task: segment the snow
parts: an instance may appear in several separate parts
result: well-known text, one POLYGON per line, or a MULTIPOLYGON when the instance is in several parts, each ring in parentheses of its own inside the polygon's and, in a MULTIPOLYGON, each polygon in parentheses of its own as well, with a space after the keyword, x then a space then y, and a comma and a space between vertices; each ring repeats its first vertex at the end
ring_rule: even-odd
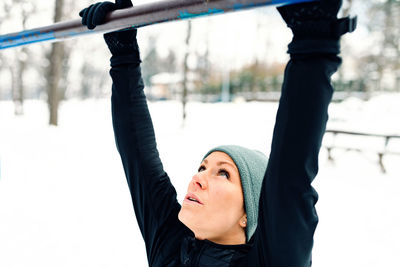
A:
MULTIPOLYGON (((41 101, 27 101, 25 105, 25 116, 14 117, 12 102, 0 102, 0 266, 8 267, 31 266, 49 267, 132 266, 147 266, 145 249, 135 218, 121 163, 114 142, 111 121, 109 99, 83 101, 71 100, 63 103, 60 110, 60 127, 47 126, 47 105, 41 101)), ((328 162, 326 150, 322 147, 320 157, 320 172, 313 184, 320 196, 316 207, 320 220, 316 231, 313 255, 313 266, 364 266, 380 266, 391 267, 400 266, 400 260, 397 254, 400 249, 400 214, 398 206, 400 202, 400 155, 387 156, 384 160, 387 174, 381 173, 374 150, 365 153, 334 151, 335 162, 328 162)), ((183 197, 188 183, 204 153, 213 146, 223 144, 237 144, 260 150, 268 154, 277 107, 277 103, 220 103, 214 104, 188 103, 188 120, 183 126, 181 119, 181 104, 173 101, 149 103, 157 136, 158 147, 164 166, 177 190, 179 202, 183 197)), ((336 128, 390 134, 400 134, 398 119, 400 115, 400 94, 379 95, 366 102, 350 99, 342 103, 331 105, 329 128, 336 128)), ((348 145, 354 141, 345 137, 338 141, 348 145)), ((399 144, 395 142, 389 144, 391 150, 398 150, 399 144)), ((327 134, 325 144, 331 141, 327 134)))

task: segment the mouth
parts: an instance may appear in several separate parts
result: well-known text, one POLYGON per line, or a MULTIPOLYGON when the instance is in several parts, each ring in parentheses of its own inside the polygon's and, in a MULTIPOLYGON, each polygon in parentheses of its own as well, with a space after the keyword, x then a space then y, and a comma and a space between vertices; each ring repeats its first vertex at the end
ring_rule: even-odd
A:
POLYGON ((203 204, 199 198, 195 195, 191 193, 188 193, 185 198, 184 201, 185 201, 193 203, 197 203, 203 205, 203 204))

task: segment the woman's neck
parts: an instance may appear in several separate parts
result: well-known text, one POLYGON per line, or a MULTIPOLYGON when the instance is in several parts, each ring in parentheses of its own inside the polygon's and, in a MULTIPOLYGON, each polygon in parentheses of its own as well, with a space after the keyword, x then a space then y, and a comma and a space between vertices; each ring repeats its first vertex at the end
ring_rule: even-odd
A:
POLYGON ((217 237, 208 239, 208 240, 217 244, 226 245, 234 245, 245 244, 246 242, 246 237, 244 232, 243 229, 239 229, 242 231, 236 231, 233 233, 227 233, 221 236, 222 237, 217 237))

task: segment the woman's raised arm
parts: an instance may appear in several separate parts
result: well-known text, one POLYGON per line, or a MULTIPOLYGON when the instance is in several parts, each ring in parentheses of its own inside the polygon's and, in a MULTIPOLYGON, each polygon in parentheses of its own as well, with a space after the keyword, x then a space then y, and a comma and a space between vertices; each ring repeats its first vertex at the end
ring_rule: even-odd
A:
MULTIPOLYGON (((178 213, 181 205, 177 202, 177 194, 167 174, 164 170, 158 153, 152 121, 148 108, 141 74, 139 50, 136 38, 137 29, 128 29, 105 34, 104 38, 112 54, 110 74, 113 82, 111 100, 113 125, 116 143, 122 162, 129 187, 137 221, 145 242, 148 259, 150 266, 162 266, 179 254, 179 247, 185 229, 178 219, 178 213), (166 256, 164 251, 172 252, 166 256), (168 250, 162 249, 168 246, 168 250)), ((130 0, 117 0, 115 4, 108 2, 97 3, 81 11, 82 23, 92 29, 97 25, 102 23, 106 14, 113 10, 132 6, 130 0)))
POLYGON ((178 243, 183 233, 178 229, 183 229, 178 219, 178 214, 180 207, 176 199, 176 192, 167 174, 164 170, 157 150, 153 127, 143 90, 143 84, 140 72, 140 67, 133 62, 120 65, 116 65, 111 68, 110 73, 113 81, 112 94, 112 115, 116 144, 120 154, 131 195, 136 217, 146 245, 149 263, 153 263, 158 260, 151 257, 160 257, 161 247, 168 245, 174 247, 179 248, 178 243), (168 229, 161 230, 163 225, 169 225, 168 229), (159 241, 169 242, 165 245, 159 241))
POLYGON ((260 199, 258 227, 254 239, 254 247, 250 254, 250 259, 254 259, 253 264, 266 264, 263 266, 278 266, 297 267, 310 266, 314 232, 318 222, 318 218, 315 208, 318 196, 311 184, 318 171, 318 156, 328 117, 328 106, 332 98, 333 90, 331 83, 331 77, 342 61, 337 55, 339 51, 339 37, 346 32, 345 26, 351 23, 351 19, 337 20, 336 15, 340 6, 340 1, 322 0, 314 3, 299 4, 277 8, 295 35, 289 47, 290 60, 286 67, 281 97, 277 114, 268 166, 264 177, 260 199))

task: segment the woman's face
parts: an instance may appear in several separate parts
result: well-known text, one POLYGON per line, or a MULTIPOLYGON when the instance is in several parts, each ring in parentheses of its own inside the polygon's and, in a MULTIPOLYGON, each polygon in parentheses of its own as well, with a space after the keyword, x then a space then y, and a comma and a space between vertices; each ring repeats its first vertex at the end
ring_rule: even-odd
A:
POLYGON ((216 243, 223 244, 240 244, 245 243, 245 229, 247 221, 244 206, 243 194, 241 184, 239 172, 233 161, 226 153, 215 151, 209 155, 204 159, 197 172, 193 177, 188 187, 188 190, 178 216, 180 221, 193 231, 197 239, 207 239, 216 243))

